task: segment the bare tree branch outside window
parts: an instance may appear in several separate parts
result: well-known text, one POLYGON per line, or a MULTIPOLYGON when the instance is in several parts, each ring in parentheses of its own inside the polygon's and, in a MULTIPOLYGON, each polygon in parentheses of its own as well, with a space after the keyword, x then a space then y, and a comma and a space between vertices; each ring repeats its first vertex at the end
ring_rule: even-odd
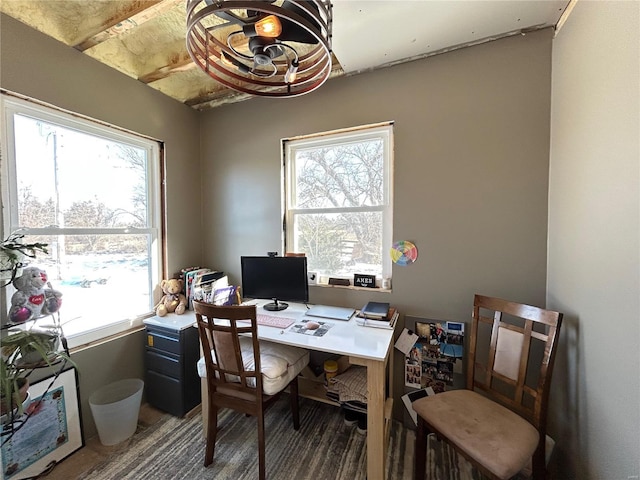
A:
POLYGON ((294 232, 295 250, 306 254, 310 270, 345 275, 352 272, 380 274, 382 270, 383 240, 383 207, 385 203, 385 145, 381 138, 344 140, 331 144, 298 148, 288 161, 292 162, 290 190, 294 193, 289 206, 294 213, 290 214, 287 228, 294 232))

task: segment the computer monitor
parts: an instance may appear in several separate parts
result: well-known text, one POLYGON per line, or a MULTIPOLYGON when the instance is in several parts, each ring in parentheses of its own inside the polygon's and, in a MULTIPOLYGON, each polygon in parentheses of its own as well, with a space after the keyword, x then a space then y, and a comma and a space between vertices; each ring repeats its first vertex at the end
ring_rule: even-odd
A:
POLYGON ((289 305, 280 300, 307 303, 308 299, 307 257, 250 256, 241 256, 242 293, 244 297, 259 299, 273 299, 273 302, 264 305, 264 309, 271 311, 285 310, 289 305))

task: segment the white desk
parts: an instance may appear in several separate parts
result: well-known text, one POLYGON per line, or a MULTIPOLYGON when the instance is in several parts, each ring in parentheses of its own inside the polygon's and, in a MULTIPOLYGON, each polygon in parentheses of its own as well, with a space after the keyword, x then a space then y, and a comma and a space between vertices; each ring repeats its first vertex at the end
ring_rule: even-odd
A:
MULTIPOLYGON (((393 330, 359 326, 353 317, 348 321, 317 318, 334 324, 323 337, 318 337, 292 332, 287 329, 258 325, 258 335, 260 339, 323 352, 346 356, 351 364, 367 367, 367 480, 381 480, 385 477, 388 437, 389 429, 386 420, 390 420, 393 400, 392 394, 387 398, 385 385, 387 363, 389 363, 390 376, 389 380, 390 392, 393 381, 391 373, 393 369, 391 352, 393 337, 393 330)), ((287 309, 277 312, 266 311, 262 307, 267 301, 250 301, 245 304, 257 304, 258 313, 300 320, 308 308, 304 305, 290 302, 287 309)), ((202 407, 204 425, 207 425, 207 383, 203 383, 202 394, 203 398, 202 407)), ((195 322, 195 313, 191 310, 180 316, 180 322, 195 322)), ((176 322, 176 315, 159 318, 159 321, 176 322)))
MULTIPOLYGON (((384 361, 388 354, 393 335, 393 331, 389 329, 373 328, 356 325, 355 316, 348 321, 336 320, 328 318, 312 317, 306 317, 307 319, 328 322, 333 324, 326 334, 320 337, 305 335, 289 331, 290 327, 284 329, 258 325, 258 337, 262 339, 308 349, 378 361, 384 361)), ((251 301, 243 303, 247 305, 256 304, 258 314, 290 318, 297 321, 304 317, 307 307, 303 304, 289 302, 289 307, 285 310, 274 312, 265 310, 261 307, 269 301, 251 301)))
MULTIPOLYGON (((392 394, 387 398, 385 384, 387 362, 391 363, 388 370, 393 373, 392 357, 393 330, 368 327, 356 325, 355 316, 348 321, 317 318, 334 324, 331 329, 321 337, 301 334, 272 327, 258 325, 258 337, 262 339, 318 351, 347 356, 350 364, 367 367, 367 480, 384 479, 386 469, 388 429, 386 420, 390 420, 393 400, 392 394)), ((261 307, 268 301, 255 301, 259 313, 290 318, 298 320, 303 317, 307 307, 303 304, 289 303, 289 307, 283 311, 275 312, 266 311, 261 307)), ((393 380, 391 376, 389 380, 390 390, 393 380)))
MULTIPOLYGON (((393 401, 393 379, 390 374, 388 398, 386 390, 386 381, 387 363, 391 374, 393 370, 393 356, 391 352, 393 341, 393 330, 360 326, 356 324, 355 315, 348 322, 323 318, 318 320, 334 323, 331 329, 321 337, 292 332, 287 329, 258 325, 258 335, 260 339, 328 353, 346 356, 351 364, 367 367, 367 480, 381 480, 385 478, 388 439, 393 401)), ((261 308, 267 300, 245 302, 248 304, 255 304, 258 308, 258 313, 300 320, 304 315, 307 309, 306 305, 289 302, 289 308, 274 313, 261 308)), ((195 324, 195 312, 189 310, 183 315, 168 315, 164 317, 154 317, 155 321, 172 325, 177 322, 181 324, 195 324)), ((202 392, 202 418, 205 426, 207 425, 208 409, 206 380, 203 379, 202 392)), ((304 396, 304 389, 301 384, 300 394, 304 396)))

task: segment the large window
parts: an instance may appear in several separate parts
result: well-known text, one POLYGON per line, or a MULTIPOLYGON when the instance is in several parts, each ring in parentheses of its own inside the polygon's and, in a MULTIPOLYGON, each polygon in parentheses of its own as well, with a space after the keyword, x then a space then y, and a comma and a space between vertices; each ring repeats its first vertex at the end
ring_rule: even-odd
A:
POLYGON ((391 276, 391 263, 389 253, 392 237, 392 124, 385 124, 283 140, 285 172, 285 247, 287 251, 307 254, 309 271, 316 271, 323 280, 331 276, 352 279, 354 272, 375 275, 378 279, 391 276))
MULTIPOLYGON (((160 147, 157 142, 49 108, 3 95, 1 100, 4 118, 2 175, 3 225, 5 235, 18 231, 25 234, 25 242, 41 241, 48 244, 49 255, 39 254, 30 264, 46 270, 52 287, 62 292, 61 321, 71 346, 87 343, 141 324, 141 318, 153 311, 153 289, 159 282, 161 260, 159 175, 160 147)), ((13 290, 6 288, 8 302, 13 290)))

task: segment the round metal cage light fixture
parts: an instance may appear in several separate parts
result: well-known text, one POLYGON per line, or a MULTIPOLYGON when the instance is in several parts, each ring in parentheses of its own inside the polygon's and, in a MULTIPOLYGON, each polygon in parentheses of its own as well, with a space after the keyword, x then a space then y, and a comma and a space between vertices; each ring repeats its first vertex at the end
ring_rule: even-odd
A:
POLYGON ((331 46, 332 6, 330 0, 296 1, 290 0, 187 0, 187 49, 193 61, 208 75, 225 86, 241 92, 259 96, 282 97, 292 97, 308 93, 320 87, 328 78, 331 71, 331 46))

